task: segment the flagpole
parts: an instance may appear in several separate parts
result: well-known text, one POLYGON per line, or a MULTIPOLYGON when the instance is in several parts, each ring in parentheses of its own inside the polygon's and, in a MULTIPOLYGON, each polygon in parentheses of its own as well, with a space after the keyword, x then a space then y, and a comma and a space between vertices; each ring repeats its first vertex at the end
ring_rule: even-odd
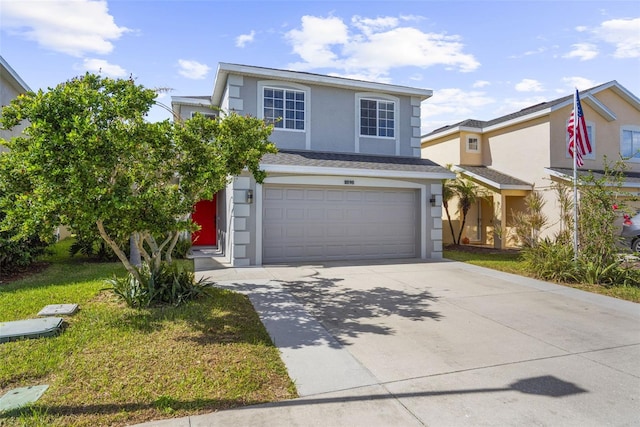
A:
POLYGON ((574 94, 573 111, 573 180, 574 202, 574 261, 577 261, 578 257, 578 204, 577 181, 577 166, 578 152, 577 129, 578 117, 577 102, 577 96, 578 92, 576 87, 574 94))

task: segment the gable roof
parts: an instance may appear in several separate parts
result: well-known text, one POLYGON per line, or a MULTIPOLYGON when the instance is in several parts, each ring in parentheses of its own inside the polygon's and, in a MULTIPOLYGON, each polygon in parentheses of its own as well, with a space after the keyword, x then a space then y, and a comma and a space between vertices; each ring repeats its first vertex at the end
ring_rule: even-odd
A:
POLYGON ((457 165, 453 167, 454 171, 459 172, 478 181, 500 190, 532 190, 533 185, 524 181, 485 166, 457 165))
POLYGON ((432 96, 433 92, 432 90, 353 79, 305 72, 236 64, 220 62, 219 64, 214 84, 212 99, 213 105, 219 105, 225 90, 228 75, 232 74, 280 80, 305 84, 309 84, 353 89, 416 97, 424 100, 432 96))
MULTIPOLYGON (((469 119, 450 125, 439 128, 427 134, 423 135, 423 140, 427 140, 462 131, 468 131, 481 133, 493 130, 520 122, 530 120, 537 117, 547 115, 554 111, 565 107, 573 103, 573 94, 549 101, 540 103, 494 119, 486 121, 469 119)), ((625 100, 636 109, 640 110, 640 99, 614 80, 580 92, 581 102, 588 104, 609 121, 615 120, 616 115, 597 99, 594 95, 604 90, 611 89, 625 100)))
POLYGON ((2 72, 0 74, 3 76, 9 76, 9 80, 11 81, 13 85, 18 87, 23 92, 30 92, 31 90, 30 88, 12 67, 8 63, 0 54, 0 68, 2 72))
POLYGON ((268 172, 276 172, 314 174, 324 175, 329 174, 356 176, 368 176, 382 178, 394 178, 401 177, 405 178, 434 179, 453 179, 456 175, 445 168, 429 160, 415 157, 383 156, 344 153, 288 150, 281 149, 277 153, 264 155, 259 166, 268 172))

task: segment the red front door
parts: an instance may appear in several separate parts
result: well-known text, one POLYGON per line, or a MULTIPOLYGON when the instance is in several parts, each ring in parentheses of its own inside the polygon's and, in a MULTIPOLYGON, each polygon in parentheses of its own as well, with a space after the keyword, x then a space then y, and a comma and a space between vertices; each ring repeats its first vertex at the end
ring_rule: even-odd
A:
POLYGON ((215 194, 213 200, 202 200, 195 204, 192 214, 192 220, 201 227, 199 231, 192 233, 192 244, 202 246, 213 246, 217 245, 216 226, 216 197, 215 194))

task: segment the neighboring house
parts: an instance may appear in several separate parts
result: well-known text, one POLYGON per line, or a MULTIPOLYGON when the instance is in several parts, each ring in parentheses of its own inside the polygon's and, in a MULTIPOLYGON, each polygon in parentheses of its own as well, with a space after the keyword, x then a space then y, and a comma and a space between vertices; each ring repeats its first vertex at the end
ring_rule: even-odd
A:
MULTIPOLYGON (((1 55, 0 57, 0 115, 1 113, 1 108, 7 105, 19 95, 31 91, 29 87, 7 62, 1 55)), ((21 125, 9 131, 10 130, 0 129, 0 139, 8 140, 15 136, 21 134, 25 127, 25 125, 21 125)), ((1 143, 0 145, 0 152, 8 150, 1 143)))
MULTIPOLYGON (((479 200, 469 213, 463 234, 473 243, 486 244, 502 247, 515 244, 511 239, 512 212, 525 210, 524 197, 534 189, 542 193, 546 202, 544 210, 550 225, 542 235, 551 236, 558 231, 560 212, 555 191, 550 188, 553 182, 573 183, 573 160, 568 153, 567 123, 573 107, 573 94, 564 97, 532 106, 511 114, 488 121, 468 120, 438 129, 422 137, 422 155, 444 165, 453 165, 453 170, 470 179, 487 192, 488 197, 479 200)), ((585 174, 592 170, 596 175, 602 173, 605 161, 614 162, 624 157, 627 168, 623 189, 636 197, 640 191, 640 100, 615 80, 579 93, 594 153, 585 156, 584 165, 578 173, 585 174)), ((459 216, 453 200, 451 211, 455 230, 459 225, 459 216)), ((451 242, 450 232, 445 232, 445 242, 451 242)))
POLYGON ((196 205, 193 219, 202 226, 193 244, 217 246, 232 265, 260 265, 264 263, 365 259, 408 258, 442 258, 441 179, 454 177, 452 173, 432 162, 420 158, 420 104, 433 94, 427 90, 315 74, 224 63, 218 67, 212 95, 204 97, 172 97, 172 108, 180 118, 189 118, 196 111, 214 115, 212 107, 258 117, 276 125, 270 139, 279 148, 279 153, 265 155, 260 164, 268 175, 263 184, 257 184, 249 174, 234 177, 226 189, 218 193, 213 201, 202 201, 196 205))

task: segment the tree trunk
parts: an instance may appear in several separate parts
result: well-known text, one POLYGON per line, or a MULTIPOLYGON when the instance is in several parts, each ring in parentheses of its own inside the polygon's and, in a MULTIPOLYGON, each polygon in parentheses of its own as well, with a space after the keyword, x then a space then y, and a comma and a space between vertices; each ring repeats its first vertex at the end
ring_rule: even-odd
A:
POLYGON ((448 221, 452 237, 453 243, 455 244, 459 244, 459 242, 456 242, 456 238, 455 234, 451 220, 450 214, 448 210, 448 202, 444 202, 443 204, 448 221))
POLYGON ((463 211, 462 216, 462 220, 458 236, 458 243, 456 244, 460 244, 461 238, 464 228, 466 221, 466 216, 467 212, 463 211))
POLYGON ((172 257, 172 252, 174 249, 180 236, 180 232, 176 232, 173 236, 170 244, 166 251, 165 257, 166 263, 170 264, 173 262, 172 257))
POLYGON ((129 261, 126 255, 119 247, 116 242, 112 240, 106 232, 103 224, 101 220, 97 220, 96 222, 100 235, 103 239, 111 248, 123 264, 128 272, 135 277, 138 282, 141 283, 141 278, 138 271, 129 261))

